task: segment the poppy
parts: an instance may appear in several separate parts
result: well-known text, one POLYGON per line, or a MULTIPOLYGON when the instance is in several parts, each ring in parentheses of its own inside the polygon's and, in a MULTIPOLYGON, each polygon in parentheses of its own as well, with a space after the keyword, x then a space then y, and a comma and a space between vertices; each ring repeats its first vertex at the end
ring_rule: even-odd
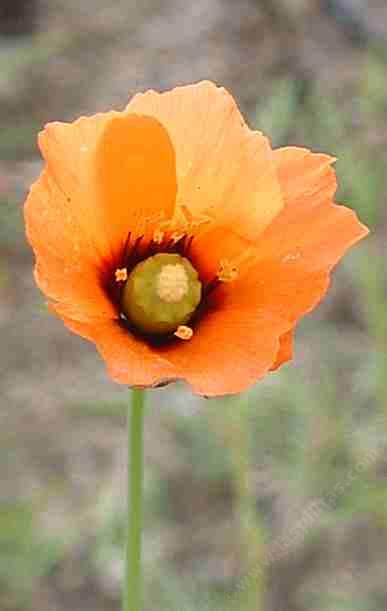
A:
POLYGON ((369 232, 350 209, 334 203, 336 181, 332 157, 292 146, 273 150, 265 136, 247 127, 230 93, 210 82, 202 82, 161 93, 150 91, 134 96, 124 112, 109 112, 81 118, 73 123, 49 123, 39 137, 40 148, 46 163, 41 175, 32 187, 25 206, 27 234, 36 256, 35 279, 49 301, 49 307, 74 332, 95 343, 114 381, 136 387, 155 386, 184 379, 196 393, 211 396, 240 392, 291 358, 294 329, 299 319, 316 306, 327 290, 331 270, 347 249, 369 232))

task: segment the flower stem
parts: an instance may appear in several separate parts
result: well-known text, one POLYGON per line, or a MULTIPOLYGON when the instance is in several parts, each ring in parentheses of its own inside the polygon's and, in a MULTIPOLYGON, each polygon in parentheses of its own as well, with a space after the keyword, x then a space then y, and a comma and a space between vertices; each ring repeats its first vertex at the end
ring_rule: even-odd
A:
POLYGON ((145 391, 133 389, 131 395, 131 402, 128 409, 128 494, 126 548, 126 563, 125 578, 123 611, 141 611, 142 606, 141 597, 142 599, 141 550, 142 526, 142 497, 143 475, 143 428, 145 391))

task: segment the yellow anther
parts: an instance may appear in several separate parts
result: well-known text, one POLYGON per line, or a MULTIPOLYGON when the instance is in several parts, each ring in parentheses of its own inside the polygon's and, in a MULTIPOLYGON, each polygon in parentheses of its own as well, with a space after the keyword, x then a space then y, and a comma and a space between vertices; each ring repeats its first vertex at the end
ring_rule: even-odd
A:
POLYGON ((163 242, 165 234, 164 233, 164 232, 159 229, 156 229, 153 234, 153 242, 157 244, 161 244, 163 242))
POLYGON ((226 259, 221 259, 219 265, 219 269, 217 273, 218 279, 222 282, 228 283, 234 281, 238 277, 239 271, 238 267, 230 261, 226 259))
POLYGON ((125 282, 127 279, 128 275, 127 270, 126 268, 120 268, 122 269, 117 268, 115 272, 115 278, 116 282, 125 282))
POLYGON ((221 259, 219 263, 219 269, 217 273, 217 277, 220 281, 225 283, 234 281, 239 275, 241 268, 244 271, 255 261, 255 251, 253 247, 249 247, 231 259, 221 259))
POLYGON ((186 206, 182 205, 181 209, 185 219, 186 227, 187 232, 191 232, 196 229, 200 228, 200 227, 209 223, 213 220, 212 217, 204 213, 194 216, 191 212, 186 206))
POLYGON ((201 227, 213 221, 213 218, 206 213, 194 214, 186 204, 180 204, 177 208, 173 222, 173 230, 172 239, 176 236, 176 242, 185 235, 195 235, 201 227))
POLYGON ((175 336, 182 340, 186 341, 191 339, 193 335, 193 329, 185 325, 180 325, 174 333, 175 336))

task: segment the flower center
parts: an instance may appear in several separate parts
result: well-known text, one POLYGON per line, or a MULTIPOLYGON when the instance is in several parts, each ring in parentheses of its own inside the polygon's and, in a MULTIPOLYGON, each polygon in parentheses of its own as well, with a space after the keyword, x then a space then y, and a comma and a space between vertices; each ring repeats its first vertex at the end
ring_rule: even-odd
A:
POLYGON ((160 253, 149 257, 135 266, 129 275, 122 290, 121 299, 121 308, 126 317, 141 331, 148 334, 155 334, 160 335, 174 333, 185 325, 191 318, 200 302, 202 293, 202 286, 197 272, 188 259, 178 254, 160 253))

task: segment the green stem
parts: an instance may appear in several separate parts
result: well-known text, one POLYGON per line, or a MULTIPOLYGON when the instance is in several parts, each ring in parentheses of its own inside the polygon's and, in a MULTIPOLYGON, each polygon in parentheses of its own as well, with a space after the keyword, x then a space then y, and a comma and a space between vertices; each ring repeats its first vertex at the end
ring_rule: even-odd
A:
POLYGON ((141 611, 142 606, 141 559, 142 517, 143 457, 143 426, 145 393, 141 390, 133 390, 131 396, 131 403, 128 410, 128 497, 127 519, 126 562, 123 611, 141 611))

